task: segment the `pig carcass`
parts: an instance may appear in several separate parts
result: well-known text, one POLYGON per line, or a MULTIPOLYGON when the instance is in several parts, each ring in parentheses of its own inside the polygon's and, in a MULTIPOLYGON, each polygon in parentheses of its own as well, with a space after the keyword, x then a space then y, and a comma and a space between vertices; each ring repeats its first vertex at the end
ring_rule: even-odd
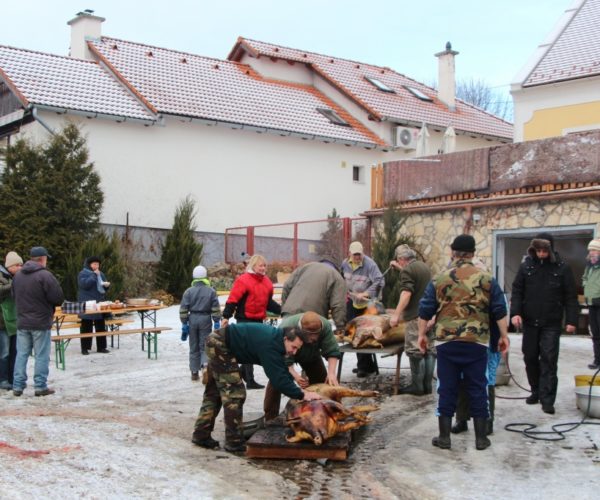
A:
POLYGON ((353 348, 357 349, 374 347, 379 348, 392 344, 403 342, 405 337, 405 323, 401 322, 395 327, 390 327, 390 314, 384 314, 374 315, 370 314, 365 314, 352 319, 346 326, 344 335, 339 340, 351 343, 353 348))
POLYGON ((371 422, 368 413, 379 409, 379 405, 358 405, 350 407, 343 406, 339 401, 345 397, 373 397, 378 395, 378 391, 362 391, 340 386, 333 386, 326 384, 317 384, 306 387, 306 391, 318 392, 325 399, 309 401, 290 400, 286 408, 286 422, 295 434, 286 437, 287 441, 291 443, 302 441, 312 441, 315 445, 319 446, 337 434, 343 432, 363 426, 371 422))

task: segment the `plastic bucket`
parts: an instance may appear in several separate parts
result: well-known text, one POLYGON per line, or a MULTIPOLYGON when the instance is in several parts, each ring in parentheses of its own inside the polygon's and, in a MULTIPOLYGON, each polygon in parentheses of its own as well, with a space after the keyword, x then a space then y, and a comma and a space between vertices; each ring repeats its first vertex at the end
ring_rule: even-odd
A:
POLYGON ((593 387, 576 387, 575 390, 577 407, 585 413, 589 409, 589 416, 595 418, 600 418, 600 387, 597 387, 595 383, 593 387), (591 403, 590 400, 590 395, 591 397, 591 403))
MULTIPOLYGON (((577 375, 573 378, 575 378, 575 383, 576 387, 585 386, 590 386, 593 375, 577 375)), ((595 378, 593 386, 600 386, 600 374, 595 378)))

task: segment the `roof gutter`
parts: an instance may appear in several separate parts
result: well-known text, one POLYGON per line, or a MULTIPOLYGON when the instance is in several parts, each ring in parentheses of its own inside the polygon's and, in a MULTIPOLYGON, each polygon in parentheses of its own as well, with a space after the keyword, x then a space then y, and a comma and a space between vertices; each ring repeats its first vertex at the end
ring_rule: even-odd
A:
MULTIPOLYGON (((157 119, 145 119, 129 117, 121 115, 116 115, 79 110, 43 105, 37 105, 33 107, 34 111, 34 117, 39 120, 34 110, 39 109, 44 111, 53 112, 60 115, 65 114, 80 116, 90 119, 94 118, 98 118, 116 121, 119 123, 127 121, 129 122, 140 123, 148 126, 162 123, 162 119, 160 117, 157 119)), ((44 125, 49 131, 51 130, 44 125)), ((39 121, 43 124, 41 120, 39 121)))
POLYGON ((166 115, 183 122, 197 123, 209 126, 216 126, 221 125, 236 130, 242 130, 253 131, 259 133, 266 133, 274 135, 285 136, 298 137, 304 140, 316 140, 328 143, 334 143, 349 146, 363 147, 367 149, 382 150, 388 150, 391 148, 378 145, 377 144, 331 137, 297 132, 281 129, 262 127, 234 122, 220 121, 213 119, 208 119, 192 117, 185 117, 178 115, 166 115))
POLYGON ((32 110, 32 114, 33 118, 43 126, 52 136, 56 136, 56 132, 47 124, 40 117, 38 113, 38 108, 37 106, 33 106, 31 108, 32 110))

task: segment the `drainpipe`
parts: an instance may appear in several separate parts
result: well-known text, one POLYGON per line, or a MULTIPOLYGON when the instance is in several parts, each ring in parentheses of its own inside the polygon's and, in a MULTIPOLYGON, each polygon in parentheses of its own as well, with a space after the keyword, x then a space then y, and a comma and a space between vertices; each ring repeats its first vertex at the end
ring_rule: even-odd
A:
POLYGON ((473 220, 472 207, 471 205, 467 205, 466 207, 465 205, 465 214, 466 218, 465 223, 463 229, 463 234, 470 234, 470 233, 472 226, 473 220))
POLYGON ((33 106, 32 109, 32 114, 33 118, 41 124, 52 136, 56 136, 56 132, 49 126, 39 117, 37 107, 33 106))

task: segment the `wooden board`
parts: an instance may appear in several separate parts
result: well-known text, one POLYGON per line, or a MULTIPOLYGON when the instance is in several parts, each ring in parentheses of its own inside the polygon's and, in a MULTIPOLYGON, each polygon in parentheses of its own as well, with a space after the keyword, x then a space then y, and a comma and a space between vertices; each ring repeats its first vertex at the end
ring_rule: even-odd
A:
POLYGON ((296 443, 290 443, 286 441, 285 437, 290 431, 289 427, 281 426, 267 426, 267 428, 261 429, 254 433, 246 443, 247 448, 246 452, 246 456, 253 458, 294 459, 326 459, 342 461, 347 459, 351 440, 351 436, 350 432, 342 433, 327 441, 321 446, 317 446, 307 441, 296 443))

